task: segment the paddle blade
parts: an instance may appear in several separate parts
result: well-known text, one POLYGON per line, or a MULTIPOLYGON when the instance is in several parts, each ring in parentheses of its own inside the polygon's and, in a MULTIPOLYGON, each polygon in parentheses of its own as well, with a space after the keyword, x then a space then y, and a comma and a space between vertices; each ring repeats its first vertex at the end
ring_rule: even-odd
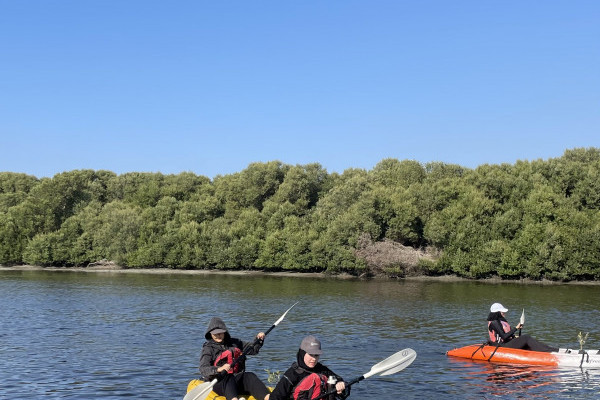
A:
POLYGON ((523 308, 522 314, 520 318, 520 324, 522 324, 522 326, 525 322, 525 317, 524 310, 523 308))
POLYGON ((300 302, 298 301, 299 302, 294 303, 290 308, 286 310, 282 316, 273 324, 273 327, 278 325, 285 317, 288 312, 296 305, 300 302))
POLYGON ((379 374, 382 376, 390 375, 399 372, 407 367, 412 364, 412 362, 417 358, 417 353, 412 349, 410 348, 402 350, 403 357, 396 360, 396 366, 379 374))
POLYGON ((374 375, 380 375, 384 376, 399 372, 407 367, 416 359, 417 353, 413 349, 407 348, 392 355, 380 362, 372 366, 370 371, 364 375, 364 379, 374 375))
POLYGON ((416 358, 416 353, 414 353, 414 357, 405 361, 401 363, 397 366, 380 374, 382 376, 391 375, 397 373, 401 371, 410 365, 416 358))
POLYGON ((211 392, 214 386, 217 382, 217 379, 200 384, 193 389, 188 392, 182 400, 202 400, 206 399, 211 392))

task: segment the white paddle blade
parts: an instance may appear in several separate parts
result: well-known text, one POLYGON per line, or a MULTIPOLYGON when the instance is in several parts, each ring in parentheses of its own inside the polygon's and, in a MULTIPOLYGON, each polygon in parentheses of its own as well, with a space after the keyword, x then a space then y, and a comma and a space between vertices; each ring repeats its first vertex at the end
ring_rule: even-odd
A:
POLYGON ((522 324, 522 326, 525 322, 525 317, 524 310, 523 308, 522 314, 520 318, 520 324, 522 324))
POLYGON ((300 302, 299 301, 295 303, 289 308, 289 309, 285 311, 283 315, 273 324, 273 326, 277 326, 284 318, 289 311, 296 305, 300 302))
POLYGON ((417 353, 413 349, 407 348, 394 354, 380 362, 372 366, 370 371, 363 376, 367 378, 374 375, 389 375, 400 371, 407 367, 416 359, 417 353))
POLYGON ((188 392, 182 400, 202 400, 206 399, 211 392, 214 386, 217 382, 217 379, 212 380, 214 381, 201 383, 193 389, 188 392))
POLYGON ((417 358, 417 354, 414 350, 410 349, 405 349, 401 352, 404 354, 404 358, 402 360, 398 360, 397 365, 393 368, 387 370, 379 374, 382 376, 390 375, 399 372, 407 367, 412 364, 412 362, 417 358))

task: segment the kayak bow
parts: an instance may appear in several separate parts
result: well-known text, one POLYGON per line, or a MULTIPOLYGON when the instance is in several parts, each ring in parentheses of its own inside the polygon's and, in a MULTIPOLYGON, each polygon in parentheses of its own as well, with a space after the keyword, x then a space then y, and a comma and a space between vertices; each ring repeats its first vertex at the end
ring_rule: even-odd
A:
MULTIPOLYGON (((198 379, 195 379, 190 381, 188 385, 187 390, 188 393, 195 388, 201 384, 204 383, 203 381, 198 379)), ((215 391, 210 391, 212 392, 209 392, 206 398, 209 400, 226 400, 225 396, 221 396, 214 392, 215 391)), ((241 396, 247 400, 258 400, 252 396, 248 394, 241 396)), ((271 392, 273 388, 269 387, 268 388, 271 392)))

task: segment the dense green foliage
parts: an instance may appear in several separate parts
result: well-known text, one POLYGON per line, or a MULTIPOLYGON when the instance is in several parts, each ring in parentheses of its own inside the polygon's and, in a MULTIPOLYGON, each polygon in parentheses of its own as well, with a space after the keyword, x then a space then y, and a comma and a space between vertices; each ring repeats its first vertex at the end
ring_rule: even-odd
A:
MULTIPOLYGON (((371 243, 392 243, 415 249, 436 249, 437 258, 422 258, 417 273, 432 275, 454 274, 470 278, 490 277, 565 280, 600 280, 600 148, 567 150, 561 158, 497 165, 482 165, 474 170, 443 163, 420 164, 414 161, 383 160, 370 171, 355 169, 330 174, 318 164, 290 166, 279 162, 255 163, 238 173, 210 179, 192 174, 129 173, 118 176, 110 171, 76 170, 41 179, 18 173, 0 172, 0 264, 9 265, 26 263, 47 266, 82 266, 105 259, 130 268, 161 267, 184 269, 245 269, 370 273, 370 263, 358 254, 359 238, 370 238, 371 243)), ((391 262, 388 271, 403 272, 391 262)))

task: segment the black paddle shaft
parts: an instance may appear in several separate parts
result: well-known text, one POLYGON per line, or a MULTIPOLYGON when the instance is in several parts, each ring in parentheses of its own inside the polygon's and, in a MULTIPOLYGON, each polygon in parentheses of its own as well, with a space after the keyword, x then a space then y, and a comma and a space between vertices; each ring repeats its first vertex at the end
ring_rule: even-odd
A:
MULTIPOLYGON (((252 348, 262 340, 257 337, 251 346, 247 346, 243 351, 242 354, 233 360, 231 366, 232 367, 242 360, 244 360, 250 348, 252 348)), ((265 333, 265 337, 282 321, 285 316, 298 302, 297 302, 291 306, 265 333)), ((227 373, 226 371, 222 371, 217 377, 223 378, 227 373)))
MULTIPOLYGON (((262 340, 258 338, 256 338, 252 344, 248 346, 246 346, 241 355, 237 357, 233 360, 231 364, 231 368, 232 368, 239 362, 243 361, 246 357, 247 353, 249 352, 250 348, 252 348, 262 340)), ((227 375, 227 371, 223 371, 219 373, 218 377, 221 378, 225 377, 227 375)), ((265 332, 265 336, 274 329, 276 325, 274 324, 265 332)))

